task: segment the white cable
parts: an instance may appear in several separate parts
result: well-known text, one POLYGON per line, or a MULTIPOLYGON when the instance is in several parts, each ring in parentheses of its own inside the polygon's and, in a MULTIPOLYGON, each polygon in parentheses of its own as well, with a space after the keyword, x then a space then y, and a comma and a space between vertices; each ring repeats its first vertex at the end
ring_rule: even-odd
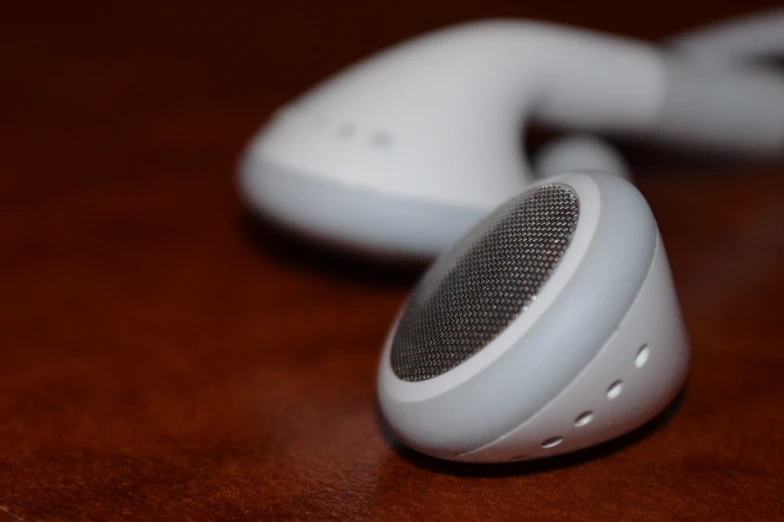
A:
POLYGON ((769 57, 784 57, 784 7, 740 17, 728 21, 720 22, 682 33, 668 41, 677 48, 702 60, 714 62, 740 62, 769 57))

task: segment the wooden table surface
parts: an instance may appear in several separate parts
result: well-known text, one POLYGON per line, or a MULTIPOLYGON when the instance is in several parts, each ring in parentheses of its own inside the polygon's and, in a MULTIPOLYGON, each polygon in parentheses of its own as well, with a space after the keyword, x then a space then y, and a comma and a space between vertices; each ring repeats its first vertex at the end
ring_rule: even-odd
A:
POLYGON ((135 3, 14 3, 0 19, 1 100, 0 231, 0 520, 215 519, 469 519, 473 518, 766 520, 784 517, 784 164, 725 166, 652 161, 651 155, 631 155, 637 183, 651 204, 665 239, 693 346, 693 363, 685 393, 666 416, 615 443, 562 458, 504 466, 467 466, 434 461, 396 446, 379 426, 375 404, 375 370, 381 342, 417 273, 351 262, 296 243, 248 220, 234 190, 234 161, 248 138, 275 107, 337 68, 400 39, 447 23, 487 16, 534 17, 654 39, 763 4, 591 2, 413 1, 352 2, 135 3))

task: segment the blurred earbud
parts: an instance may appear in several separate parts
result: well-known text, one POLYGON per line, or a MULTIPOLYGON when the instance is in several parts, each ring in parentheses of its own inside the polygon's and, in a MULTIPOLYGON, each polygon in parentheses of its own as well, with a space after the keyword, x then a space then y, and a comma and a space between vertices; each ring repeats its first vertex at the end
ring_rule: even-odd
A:
MULTIPOLYGON (((239 187, 251 209, 297 232, 326 243, 374 255, 413 258, 431 258, 456 241, 469 228, 507 198, 526 189, 535 178, 520 147, 520 133, 529 119, 560 129, 631 136, 695 148, 761 157, 779 154, 784 150, 784 84, 779 76, 747 67, 694 67, 688 59, 649 44, 578 29, 537 22, 496 20, 469 23, 435 31, 377 54, 333 76, 277 112, 250 142, 239 165, 239 187)), ((536 163, 547 173, 595 165, 608 170, 626 170, 609 148, 583 138, 550 147, 536 163)))
POLYGON ((551 141, 542 146, 533 156, 532 166, 537 178, 541 179, 575 170, 593 170, 613 174, 628 180, 630 179, 629 169, 625 161, 618 151, 603 140, 592 136, 583 134, 569 136, 551 141))

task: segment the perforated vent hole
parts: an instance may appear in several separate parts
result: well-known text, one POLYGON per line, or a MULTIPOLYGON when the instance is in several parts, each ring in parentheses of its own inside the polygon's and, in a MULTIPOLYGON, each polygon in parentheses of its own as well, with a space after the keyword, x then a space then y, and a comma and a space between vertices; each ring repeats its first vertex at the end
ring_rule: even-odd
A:
POLYGON ((382 148, 386 148, 391 146, 392 142, 392 135, 387 131, 376 131, 371 134, 370 139, 371 144, 377 147, 382 148))
POLYGON ((585 411, 576 418, 574 422, 575 426, 579 427, 584 426, 592 421, 594 417, 593 411, 585 411))
POLYGON ((339 138, 346 139, 351 138, 355 133, 356 130, 354 124, 346 122, 340 125, 337 130, 337 134, 339 138))
POLYGON ((649 357, 649 352, 650 352, 649 348, 647 344, 643 344, 639 350, 636 356, 635 361, 635 366, 640 369, 647 361, 649 357))
POLYGON ((550 448, 554 447, 558 445, 563 441, 563 437, 557 436, 555 436, 547 439, 541 443, 542 448, 550 448))
POLYGON ((614 399, 620 395, 622 391, 623 387, 623 380, 617 380, 611 384, 607 391, 607 395, 608 399, 614 399))

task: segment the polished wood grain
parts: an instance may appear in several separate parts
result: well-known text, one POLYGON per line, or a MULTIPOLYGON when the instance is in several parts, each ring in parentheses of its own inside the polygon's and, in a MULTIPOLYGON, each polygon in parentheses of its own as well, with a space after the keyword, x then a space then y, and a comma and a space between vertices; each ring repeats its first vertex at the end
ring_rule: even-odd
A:
POLYGON ((448 23, 484 16, 535 17, 652 39, 763 4, 588 2, 360 2, 352 2, 135 3, 14 3, 0 19, 1 113, 0 129, 0 519, 51 520, 167 519, 177 520, 314 519, 460 520, 486 518, 660 520, 684 519, 769 520, 784 517, 784 164, 736 166, 653 161, 657 156, 631 151, 635 177, 659 220, 693 345, 693 364, 685 393, 664 415, 637 432, 602 447, 553 460, 498 466, 467 466, 438 462, 401 448, 387 435, 376 414, 374 383, 379 348, 391 320, 413 282, 417 272, 353 262, 298 243, 248 219, 234 191, 234 162, 245 141, 275 107, 337 68, 404 37, 448 23))

